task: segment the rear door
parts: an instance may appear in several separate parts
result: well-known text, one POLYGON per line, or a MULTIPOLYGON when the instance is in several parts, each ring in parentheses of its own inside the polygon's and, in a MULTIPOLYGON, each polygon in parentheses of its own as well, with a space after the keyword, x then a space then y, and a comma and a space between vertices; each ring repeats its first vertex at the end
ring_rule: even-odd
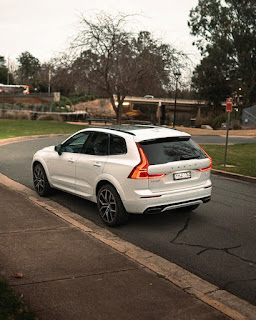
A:
POLYGON ((85 146, 84 153, 80 155, 76 163, 76 192, 81 196, 88 198, 92 197, 94 194, 95 186, 98 176, 103 172, 105 164, 108 158, 109 142, 109 134, 102 132, 94 132, 92 136, 89 139, 85 146))
POLYGON ((199 170, 210 166, 210 160, 198 145, 189 137, 177 137, 173 138, 164 138, 139 142, 146 155, 149 163, 148 172, 151 175, 159 175, 164 174, 164 177, 157 179, 149 179, 149 188, 152 192, 167 191, 171 191, 184 188, 192 188, 204 183, 209 178, 209 174, 204 174, 206 173, 199 170))

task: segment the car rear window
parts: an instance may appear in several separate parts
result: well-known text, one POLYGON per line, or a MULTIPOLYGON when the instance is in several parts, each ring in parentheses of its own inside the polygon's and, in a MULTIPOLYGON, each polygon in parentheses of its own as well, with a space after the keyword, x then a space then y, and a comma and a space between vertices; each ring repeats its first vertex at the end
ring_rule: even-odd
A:
POLYGON ((125 139, 119 136, 114 135, 110 135, 110 155, 114 155, 125 154, 127 153, 127 149, 125 139))
POLYGON ((108 155, 108 141, 109 139, 108 134, 101 132, 94 132, 87 144, 86 147, 85 154, 96 155, 103 156, 108 155))
POLYGON ((148 161, 150 165, 163 164, 170 162, 186 160, 195 159, 203 159, 207 157, 201 149, 192 139, 185 137, 177 137, 173 138, 164 138, 152 140, 142 141, 140 144, 144 151, 147 157, 148 161))

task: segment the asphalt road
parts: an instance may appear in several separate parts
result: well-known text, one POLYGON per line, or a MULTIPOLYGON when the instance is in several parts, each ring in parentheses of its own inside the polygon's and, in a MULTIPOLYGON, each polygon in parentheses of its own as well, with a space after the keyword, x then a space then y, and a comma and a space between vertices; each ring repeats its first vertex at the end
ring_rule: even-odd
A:
MULTIPOLYGON (((206 280, 256 305, 256 204, 256 189, 255 184, 234 180, 212 175, 213 187, 212 201, 200 207, 191 213, 182 212, 177 210, 162 214, 146 216, 132 215, 128 224, 111 230, 122 238, 159 255, 179 265, 206 280)), ((0 172, 32 189, 32 176, 30 170, 32 156, 35 151, 43 147, 61 142, 62 137, 47 139, 41 139, 11 144, 0 147, 0 172)), ((97 212, 96 205, 80 198, 58 191, 51 198, 99 225, 104 226, 97 212)))

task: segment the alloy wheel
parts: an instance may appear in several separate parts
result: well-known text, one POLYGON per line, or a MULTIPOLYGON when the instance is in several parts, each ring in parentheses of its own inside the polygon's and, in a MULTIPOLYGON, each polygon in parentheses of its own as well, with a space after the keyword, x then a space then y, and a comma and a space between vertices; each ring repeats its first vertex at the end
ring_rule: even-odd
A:
POLYGON ((42 194, 44 192, 45 184, 45 180, 44 173, 41 167, 40 166, 36 166, 34 170, 34 185, 36 190, 38 194, 42 194))
POLYGON ((99 199, 98 203, 99 209, 100 214, 102 218, 106 223, 110 224, 116 219, 117 211, 117 205, 115 197, 111 191, 107 189, 103 189, 102 191, 101 189, 98 199, 99 199))

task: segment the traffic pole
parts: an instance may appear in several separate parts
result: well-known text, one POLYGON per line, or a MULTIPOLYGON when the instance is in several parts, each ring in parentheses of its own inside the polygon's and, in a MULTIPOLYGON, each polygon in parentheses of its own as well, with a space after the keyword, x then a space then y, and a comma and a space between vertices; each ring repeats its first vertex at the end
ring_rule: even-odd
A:
POLYGON ((226 166, 227 155, 228 141, 229 133, 230 117, 230 112, 228 112, 227 126, 226 137, 225 151, 224 162, 224 169, 226 166))
POLYGON ((226 111, 228 114, 227 119, 227 123, 226 128, 227 126, 226 137, 225 152, 224 159, 224 169, 226 166, 227 157, 228 141, 229 134, 230 118, 230 113, 232 112, 233 102, 232 98, 227 98, 226 101, 226 111))

